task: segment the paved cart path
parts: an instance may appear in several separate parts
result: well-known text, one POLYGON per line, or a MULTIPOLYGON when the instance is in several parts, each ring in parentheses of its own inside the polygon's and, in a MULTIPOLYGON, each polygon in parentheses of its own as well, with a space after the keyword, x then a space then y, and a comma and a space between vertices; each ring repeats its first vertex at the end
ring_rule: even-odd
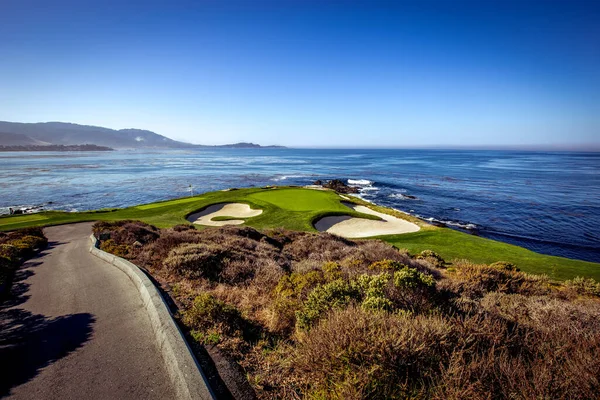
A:
POLYGON ((0 397, 19 399, 171 399, 175 396, 154 338, 152 328, 138 292, 127 276, 115 267, 89 254, 91 223, 46 228, 45 233, 50 242, 49 248, 38 257, 27 262, 18 272, 13 290, 14 297, 0 307, 0 397))

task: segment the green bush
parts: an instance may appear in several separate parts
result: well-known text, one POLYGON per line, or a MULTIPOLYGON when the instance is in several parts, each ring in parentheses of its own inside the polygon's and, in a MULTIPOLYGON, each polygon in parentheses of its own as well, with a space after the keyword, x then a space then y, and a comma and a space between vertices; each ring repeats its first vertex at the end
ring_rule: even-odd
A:
POLYGON ((270 306, 271 317, 268 325, 271 331, 284 332, 291 332, 296 324, 296 312, 301 308, 302 303, 316 286, 324 284, 328 281, 326 276, 332 277, 336 275, 337 269, 335 263, 328 263, 324 267, 329 272, 325 273, 320 270, 312 270, 304 273, 296 272, 282 276, 279 281, 273 292, 274 299, 270 306))
POLYGON ((195 298, 191 307, 184 312, 183 317, 183 323, 194 330, 200 331, 204 331, 217 326, 225 331, 232 332, 240 328, 240 323, 242 318, 240 313, 237 308, 222 301, 209 294, 204 293, 195 298))
POLYGON ((348 304, 354 300, 359 300, 361 296, 359 288, 343 280, 339 279, 332 282, 322 285, 317 286, 309 295, 302 309, 296 313, 298 326, 302 329, 308 329, 323 315, 329 310, 335 308, 340 308, 348 304))
POLYGON ((326 283, 327 281, 323 272, 318 270, 313 270, 303 273, 294 272, 288 275, 283 276, 278 283, 275 289, 275 295, 280 298, 292 298, 302 300, 304 300, 310 291, 318 285, 326 283))
POLYGON ((323 264, 322 269, 324 276, 324 277, 327 281, 331 281, 339 279, 342 277, 341 268, 341 266, 336 262, 327 262, 323 264))
POLYGON ((435 307, 436 299, 436 282, 432 276, 421 272, 413 268, 406 267, 401 270, 394 273, 389 290, 388 297, 394 305, 394 310, 401 309, 418 313, 430 310, 435 307))
POLYGON ((221 343, 221 334, 213 330, 210 330, 206 332, 202 331, 194 330, 190 332, 193 339, 200 343, 204 345, 215 345, 221 343))
POLYGON ((385 290, 391 278, 390 273, 383 273, 378 275, 370 275, 364 274, 359 276, 356 281, 356 285, 360 288, 362 297, 363 298, 361 306, 367 310, 380 310, 391 311, 393 307, 393 303, 387 298, 385 290))
POLYGON ((400 270, 408 266, 398 261, 397 261, 387 259, 379 261, 375 262, 369 265, 369 269, 376 271, 388 272, 392 272, 400 270))
POLYGON ((422 273, 413 268, 405 267, 403 269, 394 273, 393 281, 395 286, 400 289, 413 289, 421 287, 435 287, 435 282, 434 278, 430 275, 422 273))

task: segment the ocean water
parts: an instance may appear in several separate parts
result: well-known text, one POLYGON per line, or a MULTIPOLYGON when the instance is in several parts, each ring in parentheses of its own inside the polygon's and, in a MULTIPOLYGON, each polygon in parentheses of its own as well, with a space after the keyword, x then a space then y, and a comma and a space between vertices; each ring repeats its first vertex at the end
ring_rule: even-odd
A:
POLYGON ((337 178, 347 180, 361 188, 361 195, 364 199, 478 235, 522 246, 541 253, 600 262, 600 153, 435 150, 247 149, 203 149, 199 150, 93 152, 69 153, 0 153, 0 213, 8 213, 8 207, 36 206, 70 211, 127 206, 190 195, 190 184, 195 193, 237 187, 274 185, 305 185, 315 181, 337 178))

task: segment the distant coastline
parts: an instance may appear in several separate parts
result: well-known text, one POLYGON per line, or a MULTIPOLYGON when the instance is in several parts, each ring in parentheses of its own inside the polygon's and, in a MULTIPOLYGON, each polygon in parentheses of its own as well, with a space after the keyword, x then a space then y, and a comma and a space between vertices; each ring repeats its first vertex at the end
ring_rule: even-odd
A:
POLYGON ((81 145, 11 145, 7 146, 5 145, 0 145, 0 151, 5 152, 59 152, 82 151, 114 151, 114 149, 109 147, 96 145, 92 144, 85 144, 81 145))
POLYGON ((177 141, 151 131, 136 129, 123 129, 117 130, 101 127, 59 122, 33 123, 24 123, 0 121, 0 147, 8 148, 1 151, 95 151, 100 150, 75 149, 69 149, 68 146, 79 146, 94 145, 108 148, 109 150, 118 149, 185 149, 214 148, 283 148, 283 146, 265 146, 248 142, 240 142, 231 144, 215 145, 203 145, 177 141), (47 146, 67 146, 56 149, 47 146))

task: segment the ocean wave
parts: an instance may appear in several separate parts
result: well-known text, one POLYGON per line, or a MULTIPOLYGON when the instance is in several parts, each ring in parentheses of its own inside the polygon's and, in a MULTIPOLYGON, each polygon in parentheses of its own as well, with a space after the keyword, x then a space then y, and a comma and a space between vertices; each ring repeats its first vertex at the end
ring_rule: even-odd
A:
POLYGON ((372 185, 373 183, 374 182, 364 179, 348 179, 348 181, 347 181, 349 185, 358 185, 363 186, 372 185))
POLYGON ((371 200, 368 200, 370 199, 366 197, 362 194, 360 193, 354 195, 362 200, 372 204, 376 204, 371 200))
POLYGON ((380 188, 373 186, 367 186, 359 189, 360 192, 369 191, 379 191, 380 189, 380 188))
POLYGON ((425 218, 419 215, 415 215, 416 217, 435 224, 439 224, 458 228, 468 230, 477 230, 478 226, 472 223, 466 223, 457 221, 447 220, 442 220, 431 217, 425 218))
POLYGON ((277 182, 286 180, 292 178, 304 178, 307 176, 303 175, 286 175, 284 176, 279 176, 271 178, 271 181, 275 181, 277 182))
POLYGON ((394 194, 390 194, 388 197, 396 199, 405 200, 417 200, 417 198, 415 196, 402 194, 403 193, 392 193, 394 194))

